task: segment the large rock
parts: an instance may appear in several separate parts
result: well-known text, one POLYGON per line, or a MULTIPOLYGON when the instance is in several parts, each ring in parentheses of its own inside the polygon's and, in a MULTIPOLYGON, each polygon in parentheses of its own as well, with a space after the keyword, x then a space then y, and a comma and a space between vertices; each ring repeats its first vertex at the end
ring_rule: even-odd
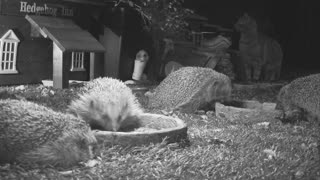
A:
POLYGON ((316 74, 303 77, 294 80, 289 84, 283 87, 280 91, 278 97, 278 101, 279 101, 278 105, 283 111, 285 120, 290 121, 300 120, 305 119, 311 120, 315 119, 319 121, 320 119, 320 74, 316 74))
POLYGON ((215 101, 221 101, 226 99, 230 97, 231 93, 231 80, 226 75, 217 72, 209 68, 195 67, 183 67, 178 70, 171 73, 161 82, 159 86, 155 88, 153 92, 147 92, 146 95, 149 99, 148 106, 152 108, 158 108, 163 109, 165 108, 179 110, 186 112, 192 112, 200 108, 210 102, 215 101))

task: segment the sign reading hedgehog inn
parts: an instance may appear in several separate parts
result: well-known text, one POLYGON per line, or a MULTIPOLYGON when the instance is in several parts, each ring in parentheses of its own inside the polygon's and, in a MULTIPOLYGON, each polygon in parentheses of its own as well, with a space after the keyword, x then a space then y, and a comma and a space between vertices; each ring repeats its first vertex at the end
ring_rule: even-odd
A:
POLYGON ((20 4, 20 12, 30 13, 34 13, 38 15, 44 14, 47 15, 57 16, 57 13, 61 12, 61 16, 73 16, 73 9, 65 7, 66 6, 55 7, 51 6, 51 7, 46 4, 40 5, 38 5, 34 2, 33 4, 29 4, 29 3, 25 1, 21 1, 20 4), (61 9, 60 10, 60 11, 57 10, 61 9))
POLYGON ((105 53, 105 47, 93 36, 98 36, 92 26, 92 22, 90 21, 91 13, 102 7, 95 6, 88 4, 80 4, 83 1, 73 0, 0 0, 0 85, 30 84, 39 83, 43 80, 53 80, 53 86, 56 88, 68 88, 70 80, 86 81, 94 78, 96 71, 94 62, 101 62, 97 60, 100 56, 96 56, 96 53, 105 53), (81 21, 81 25, 76 23, 81 21), (90 29, 94 32, 89 32, 90 29))
POLYGON ((5 14, 10 14, 14 15, 21 14, 19 15, 31 14, 39 15, 56 16, 74 16, 75 14, 75 8, 73 7, 69 7, 65 5, 60 4, 54 3, 43 2, 39 1, 40 2, 30 1, 23 1, 9 0, 5 3, 2 3, 2 12, 5 14))

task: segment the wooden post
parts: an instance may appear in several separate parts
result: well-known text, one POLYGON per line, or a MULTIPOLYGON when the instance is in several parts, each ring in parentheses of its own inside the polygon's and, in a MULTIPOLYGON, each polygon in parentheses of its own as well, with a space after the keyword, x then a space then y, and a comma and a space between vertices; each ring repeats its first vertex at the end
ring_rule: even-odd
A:
POLYGON ((90 52, 90 66, 89 79, 92 80, 95 78, 95 68, 96 70, 95 62, 96 64, 95 59, 95 54, 94 52, 90 52))
POLYGON ((69 78, 68 80, 69 66, 68 59, 66 59, 65 60, 63 51, 53 42, 53 87, 62 89, 63 88, 68 88, 69 86, 69 78))
POLYGON ((120 35, 115 34, 112 30, 105 26, 104 31, 104 35, 100 37, 100 42, 106 49, 106 51, 104 55, 104 76, 119 78, 119 72, 120 58, 121 50, 122 36, 120 35))

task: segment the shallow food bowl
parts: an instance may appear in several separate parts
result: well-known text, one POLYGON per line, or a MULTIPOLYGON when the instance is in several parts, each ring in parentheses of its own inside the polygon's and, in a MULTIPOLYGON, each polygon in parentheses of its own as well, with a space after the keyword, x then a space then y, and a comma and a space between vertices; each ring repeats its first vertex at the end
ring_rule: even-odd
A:
POLYGON ((228 119, 232 121, 238 120, 242 120, 247 121, 245 120, 253 121, 257 119, 260 120, 266 120, 266 118, 272 118, 279 117, 281 112, 275 109, 276 105, 276 103, 261 103, 257 101, 252 101, 246 100, 244 101, 233 101, 225 103, 218 103, 218 101, 215 105, 215 108, 216 116, 220 118, 224 118, 228 119))
POLYGON ((131 89, 134 94, 139 95, 143 95, 148 91, 151 89, 152 89, 157 85, 141 84, 127 84, 127 86, 131 89))
POLYGON ((138 92, 142 92, 143 93, 148 91, 150 87, 141 85, 131 85, 129 86, 131 90, 135 93, 138 92))
POLYGON ((152 143, 157 143, 162 142, 164 138, 168 138, 165 140, 169 143, 179 142, 183 142, 187 141, 187 127, 185 123, 180 119, 166 116, 157 114, 145 113, 138 119, 139 127, 137 127, 131 131, 125 132, 119 132, 103 131, 95 130, 94 133, 99 143, 104 143, 114 145, 121 145, 125 146, 138 145, 146 145, 152 143))

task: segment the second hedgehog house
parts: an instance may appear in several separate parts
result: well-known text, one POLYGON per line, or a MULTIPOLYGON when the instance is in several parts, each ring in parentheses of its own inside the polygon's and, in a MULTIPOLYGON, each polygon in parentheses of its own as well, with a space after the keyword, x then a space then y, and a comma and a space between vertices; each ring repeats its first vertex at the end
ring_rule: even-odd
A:
POLYGON ((146 95, 149 101, 148 106, 152 108, 164 108, 175 109, 180 110, 186 112, 192 112, 213 101, 221 101, 228 100, 231 95, 232 86, 231 85, 231 81, 229 77, 221 73, 215 71, 209 68, 195 67, 183 67, 178 70, 171 73, 155 88, 153 92, 147 92, 146 95))
POLYGON ((92 129, 96 129, 108 131, 121 131, 127 126, 139 126, 136 121, 143 111, 138 101, 132 92, 132 90, 121 81, 113 78, 103 77, 105 78, 98 78, 86 83, 84 87, 82 88, 78 99, 73 100, 69 106, 69 110, 68 111, 84 120, 89 123, 92 129))

